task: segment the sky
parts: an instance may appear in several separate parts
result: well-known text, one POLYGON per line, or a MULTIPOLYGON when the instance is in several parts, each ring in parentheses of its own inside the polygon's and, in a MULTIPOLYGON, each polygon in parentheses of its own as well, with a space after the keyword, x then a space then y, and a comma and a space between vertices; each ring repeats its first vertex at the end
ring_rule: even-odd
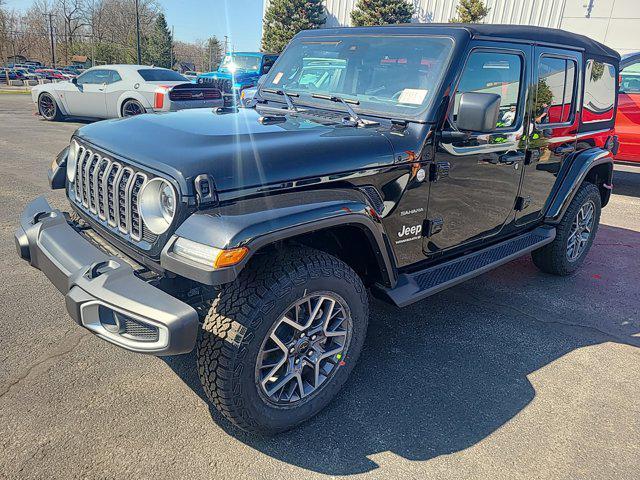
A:
MULTIPOLYGON (((174 26, 175 40, 190 41, 198 39, 205 39, 212 35, 217 36, 222 42, 226 34, 230 37, 230 43, 236 51, 258 51, 260 46, 263 0, 158 0, 159 4, 163 7, 169 26, 174 26)), ((31 6, 33 0, 6 0, 7 7, 21 10, 25 10, 31 6)))

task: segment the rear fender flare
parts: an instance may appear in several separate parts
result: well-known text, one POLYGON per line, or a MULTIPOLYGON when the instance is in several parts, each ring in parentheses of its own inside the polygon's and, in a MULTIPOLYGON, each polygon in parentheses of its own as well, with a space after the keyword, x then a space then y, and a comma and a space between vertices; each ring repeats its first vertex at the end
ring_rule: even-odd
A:
POLYGON ((608 165, 608 177, 604 179, 605 186, 598 185, 601 189, 605 188, 606 192, 603 198, 603 206, 607 203, 610 193, 613 169, 613 155, 608 151, 597 147, 579 152, 571 162, 561 180, 554 196, 546 213, 545 218, 546 223, 555 224, 559 223, 578 190, 593 169, 601 165, 608 165))

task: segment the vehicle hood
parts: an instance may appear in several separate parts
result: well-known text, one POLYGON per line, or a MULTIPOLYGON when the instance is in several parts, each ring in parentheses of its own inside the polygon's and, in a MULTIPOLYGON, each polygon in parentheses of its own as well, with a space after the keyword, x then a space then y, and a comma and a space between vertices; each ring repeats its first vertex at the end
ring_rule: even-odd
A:
POLYGON ((288 186, 290 182, 304 180, 309 184, 341 179, 345 174, 392 164, 394 158, 391 143, 379 128, 358 128, 340 125, 324 125, 306 118, 288 115, 283 123, 264 124, 259 121, 260 113, 253 109, 241 109, 236 113, 220 114, 211 109, 194 109, 164 114, 147 114, 128 118, 103 121, 81 127, 77 132, 78 136, 105 151, 148 170, 161 172, 175 179, 185 194, 193 195, 193 179, 200 174, 212 174, 219 192, 250 190, 257 192, 288 186))

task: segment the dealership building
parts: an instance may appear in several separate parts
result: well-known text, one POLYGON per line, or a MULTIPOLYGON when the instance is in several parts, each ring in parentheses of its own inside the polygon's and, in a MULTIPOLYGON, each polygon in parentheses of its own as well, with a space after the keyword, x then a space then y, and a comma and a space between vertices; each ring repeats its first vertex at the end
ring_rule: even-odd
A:
MULTIPOLYGON (((599 41, 619 51, 621 54, 640 51, 640 0, 485 0, 485 4, 490 8, 490 12, 484 22, 489 23, 520 24, 558 28, 582 34, 599 41)), ((447 22, 456 15, 457 0, 407 0, 413 2, 416 8, 414 22, 447 22)), ((350 26, 350 14, 357 0, 325 0, 327 11, 326 27, 350 26)))

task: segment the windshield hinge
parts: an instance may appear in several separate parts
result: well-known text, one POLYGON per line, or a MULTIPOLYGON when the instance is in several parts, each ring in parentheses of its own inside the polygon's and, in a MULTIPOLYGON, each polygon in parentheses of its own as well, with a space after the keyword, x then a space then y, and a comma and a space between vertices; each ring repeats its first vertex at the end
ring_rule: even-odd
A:
POLYGON ((196 194, 196 200, 198 207, 205 206, 209 206, 218 203, 218 197, 213 178, 207 174, 200 174, 195 178, 194 183, 196 194))
POLYGON ((436 182, 440 179, 449 176, 450 167, 450 163, 445 161, 438 161, 430 164, 429 180, 432 182, 436 182))

